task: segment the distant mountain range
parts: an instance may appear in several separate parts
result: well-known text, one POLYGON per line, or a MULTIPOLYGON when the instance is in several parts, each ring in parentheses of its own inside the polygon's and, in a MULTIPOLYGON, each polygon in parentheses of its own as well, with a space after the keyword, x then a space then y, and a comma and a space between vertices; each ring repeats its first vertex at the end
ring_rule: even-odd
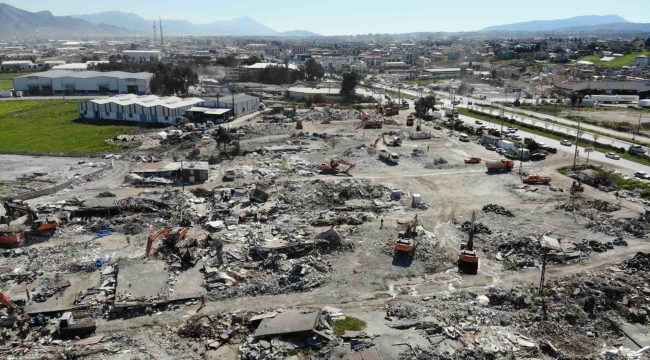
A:
POLYGON ((82 20, 67 16, 54 16, 50 11, 43 11, 34 13, 19 9, 0 2, 0 32, 5 36, 41 36, 45 37, 56 36, 66 36, 74 34, 116 35, 129 35, 129 30, 105 24, 91 24, 82 20))
MULTIPOLYGON (((242 17, 224 21, 217 21, 207 24, 194 24, 185 20, 163 20, 163 35, 194 35, 198 36, 202 35, 223 36, 289 36, 312 37, 321 35, 305 30, 297 30, 285 32, 279 32, 264 25, 248 17, 242 17)), ((106 24, 142 33, 153 33, 153 20, 147 20, 135 14, 116 11, 109 11, 100 13, 72 16, 88 22, 92 24, 106 24)))
POLYGON ((503 25, 491 26, 480 31, 484 32, 574 32, 597 31, 609 30, 614 31, 650 31, 650 23, 632 23, 617 15, 591 15, 589 16, 579 16, 565 19, 549 20, 537 20, 503 25))

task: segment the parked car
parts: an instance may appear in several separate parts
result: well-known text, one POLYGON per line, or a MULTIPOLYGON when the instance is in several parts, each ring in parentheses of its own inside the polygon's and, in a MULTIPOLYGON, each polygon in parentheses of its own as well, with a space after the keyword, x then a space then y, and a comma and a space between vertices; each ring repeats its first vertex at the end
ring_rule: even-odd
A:
POLYGON ((512 126, 509 126, 507 129, 508 132, 514 132, 518 131, 518 129, 512 126))
POLYGON ((480 125, 484 124, 483 123, 482 121, 478 120, 477 121, 476 119, 475 124, 480 125))
POLYGON ((508 133, 507 132, 502 135, 507 138, 511 138, 514 134, 508 133))
POLYGON ((438 130, 442 130, 442 127, 440 125, 436 124, 434 125, 434 129, 438 130))
POLYGON ((561 143, 560 141, 561 145, 568 146, 572 146, 572 144, 570 140, 565 139, 561 141, 561 143))
POLYGON ((557 154, 557 149, 553 147, 546 146, 542 148, 547 151, 547 152, 555 154, 556 152, 557 154))
POLYGON ((638 171, 634 173, 635 177, 642 179, 650 179, 650 175, 642 171, 638 171))
POLYGON ((494 145, 488 144, 484 147, 488 150, 493 151, 497 150, 496 149, 496 147, 494 145))
POLYGON ((500 154, 506 153, 504 152, 506 151, 502 148, 496 148, 496 152, 500 154))
POLYGON ((521 140, 521 136, 520 136, 516 134, 512 134, 511 137, 511 139, 519 141, 521 140))
POLYGON ((609 158, 616 160, 619 160, 620 158, 621 157, 617 154, 612 152, 608 152, 607 154, 606 152, 606 157, 609 158))
POLYGON ((542 160, 546 159, 546 155, 542 153, 534 153, 530 155, 530 159, 534 161, 542 160))

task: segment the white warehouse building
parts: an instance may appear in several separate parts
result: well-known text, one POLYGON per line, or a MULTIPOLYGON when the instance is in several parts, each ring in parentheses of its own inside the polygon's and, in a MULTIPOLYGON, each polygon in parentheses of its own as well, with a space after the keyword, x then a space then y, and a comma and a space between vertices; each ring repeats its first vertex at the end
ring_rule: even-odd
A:
POLYGON ((155 123, 174 124, 177 118, 184 116, 185 112, 194 106, 199 106, 203 105, 204 100, 199 98, 159 97, 155 95, 140 96, 132 94, 127 94, 118 96, 101 98, 79 103, 79 108, 80 118, 91 119, 119 120, 136 122, 155 123))
POLYGON ((188 111, 197 112, 201 110, 220 109, 227 110, 218 113, 225 119, 245 115, 258 110, 259 106, 259 98, 243 94, 234 95, 235 106, 233 110, 233 96, 223 96, 219 100, 213 99, 167 97, 159 97, 155 95, 140 96, 132 94, 125 94, 116 96, 100 98, 80 103, 79 108, 80 119, 95 119, 114 120, 149 123, 173 124, 179 119, 184 116, 194 119, 200 119, 204 117, 200 114, 185 115, 188 111))
POLYGON ((153 74, 144 72, 140 73, 131 73, 115 71, 114 72, 80 71, 53 70, 35 73, 14 78, 14 90, 21 91, 26 95, 60 95, 64 94, 68 95, 83 94, 135 94, 144 95, 150 93, 150 82, 153 74))

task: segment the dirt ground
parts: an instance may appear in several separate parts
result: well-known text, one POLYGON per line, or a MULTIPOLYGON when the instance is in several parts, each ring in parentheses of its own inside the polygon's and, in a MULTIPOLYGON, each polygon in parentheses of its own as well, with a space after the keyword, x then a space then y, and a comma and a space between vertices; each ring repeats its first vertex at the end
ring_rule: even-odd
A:
MULTIPOLYGON (((328 280, 308 291, 238 297, 209 302, 200 310, 203 315, 243 310, 263 311, 273 308, 315 308, 333 306, 367 322, 367 330, 379 335, 378 348, 385 359, 396 359, 405 348, 391 345, 404 342, 425 347, 430 343, 421 331, 392 329, 384 319, 386 305, 405 300, 415 301, 468 292, 483 296, 493 288, 508 290, 539 283, 541 257, 536 254, 515 253, 522 265, 518 267, 498 245, 505 239, 522 239, 547 235, 557 239, 567 251, 585 241, 611 242, 615 237, 590 227, 590 219, 579 213, 557 209, 561 205, 576 201, 581 205, 594 198, 618 204, 614 196, 589 187, 575 200, 567 190, 573 180, 557 173, 556 169, 571 163, 572 159, 562 153, 550 155, 545 161, 518 163, 513 172, 492 174, 487 172, 484 164, 465 164, 464 159, 474 156, 490 161, 500 160, 499 155, 473 142, 463 142, 423 122, 421 130, 433 133, 430 140, 409 140, 408 135, 415 127, 388 125, 381 130, 363 129, 360 119, 327 123, 305 122, 303 133, 328 133, 331 139, 299 136, 297 131, 279 129, 271 134, 251 137, 239 143, 248 154, 221 161, 211 172, 210 181, 186 189, 244 188, 256 184, 265 184, 270 200, 286 206, 274 226, 259 229, 271 238, 281 231, 280 222, 287 228, 297 227, 310 234, 317 234, 330 228, 307 223, 314 213, 343 212, 326 202, 336 195, 317 193, 324 183, 346 193, 344 186, 401 189, 401 200, 390 200, 386 189, 377 199, 341 199, 343 206, 359 207, 370 216, 360 224, 338 224, 337 229, 353 249, 318 255, 318 260, 329 264, 328 280), (491 234, 478 234, 475 242, 481 264, 477 276, 458 273, 456 262, 461 244, 469 238, 460 225, 470 219, 472 212, 476 212, 477 220, 491 230, 491 234), (423 243, 419 255, 411 261, 395 260, 393 245, 400 231, 417 216, 420 228, 432 234, 423 243), (380 139, 377 148, 400 154, 399 164, 388 164, 366 150, 384 131, 405 133, 402 147, 386 147, 380 139), (357 165, 349 175, 319 175, 315 167, 334 159, 343 159, 357 165), (295 144, 295 140, 314 150, 271 154, 262 150, 265 146, 295 144), (519 171, 553 176, 551 185, 523 185, 519 171), (513 212, 514 218, 481 211, 487 204, 497 204, 513 212), (224 182, 222 175, 229 169, 242 169, 243 173, 233 182, 224 182), (411 207, 413 194, 420 194, 424 207, 411 207), (378 210, 372 201, 388 204, 378 210), (415 147, 422 152, 413 156, 415 147)), ((62 273, 75 278, 75 271, 59 266, 64 262, 74 263, 102 258, 111 263, 120 259, 143 259, 148 235, 172 220, 151 217, 138 235, 128 235, 117 232, 99 239, 86 230, 65 226, 49 241, 31 244, 24 248, 31 255, 0 257, 0 264, 13 270, 27 267, 49 271, 38 276, 34 283, 14 287, 0 286, 0 290, 17 297, 47 276, 62 273), (56 264, 49 263, 55 252, 56 264)), ((189 305, 172 306, 153 315, 111 320, 99 317, 97 332, 121 345, 115 356, 124 359, 136 357, 176 358, 186 348, 190 358, 237 359, 237 344, 205 352, 193 349, 201 341, 172 340, 172 330, 197 313, 199 306, 190 301, 189 305)), ((573 262, 551 263, 547 266, 547 279, 558 279, 582 273, 604 271, 639 252, 650 250, 648 239, 625 234, 626 246, 617 246, 604 253, 589 253, 573 262)), ((89 199, 106 190, 114 191, 117 199, 148 196, 146 192, 163 192, 163 188, 145 189, 122 185, 123 179, 135 163, 127 160, 117 163, 116 170, 103 178, 54 195, 32 200, 35 205, 67 200, 75 196, 89 199)), ((0 157, 0 163, 14 169, 0 176, 17 177, 20 173, 37 171, 42 167, 26 170, 19 167, 20 157, 0 157)), ((622 200, 620 213, 634 218, 645 211, 638 202, 622 200)), ((204 159, 215 153, 215 142, 211 141, 201 145, 204 159)), ((72 166, 71 160, 59 159, 43 167, 50 169, 72 166)), ((204 218, 190 229, 197 236, 207 234, 204 218)), ((243 246, 238 240, 226 243, 225 249, 236 251, 243 246)), ((244 239, 259 230, 247 228, 235 232, 244 239)), ((403 111, 394 118, 404 122, 410 111, 403 111)), ((209 249, 202 252, 203 260, 210 259, 209 249)), ((156 150, 155 143, 148 143, 147 151, 156 150)), ((609 219, 619 215, 603 214, 609 219)), ((88 358, 101 358, 102 353, 88 358)))

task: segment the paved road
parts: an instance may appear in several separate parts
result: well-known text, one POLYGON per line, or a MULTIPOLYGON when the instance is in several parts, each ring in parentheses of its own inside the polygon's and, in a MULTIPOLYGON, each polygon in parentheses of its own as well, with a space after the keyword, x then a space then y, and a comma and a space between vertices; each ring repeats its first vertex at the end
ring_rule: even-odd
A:
MULTIPOLYGON (((644 171, 650 173, 650 166, 643 165, 638 163, 623 159, 617 160, 607 158, 604 153, 596 152, 592 152, 589 156, 589 162, 596 161, 613 165, 627 169, 628 175, 633 176, 634 171, 644 171)), ((560 144, 560 141, 529 133, 524 130, 520 130, 516 133, 522 137, 532 137, 537 142, 546 143, 547 145, 555 147, 559 151, 565 152, 573 155, 575 151, 575 145, 571 146, 565 146, 560 144)), ((459 117, 464 123, 473 127, 476 127, 480 125, 475 124, 476 119, 468 116, 460 115, 459 117)), ((586 163, 587 159, 586 153, 584 147, 578 147, 579 154, 578 163, 582 164, 586 163)), ((483 122, 483 125, 489 128, 501 129, 501 125, 487 122, 483 122)))

